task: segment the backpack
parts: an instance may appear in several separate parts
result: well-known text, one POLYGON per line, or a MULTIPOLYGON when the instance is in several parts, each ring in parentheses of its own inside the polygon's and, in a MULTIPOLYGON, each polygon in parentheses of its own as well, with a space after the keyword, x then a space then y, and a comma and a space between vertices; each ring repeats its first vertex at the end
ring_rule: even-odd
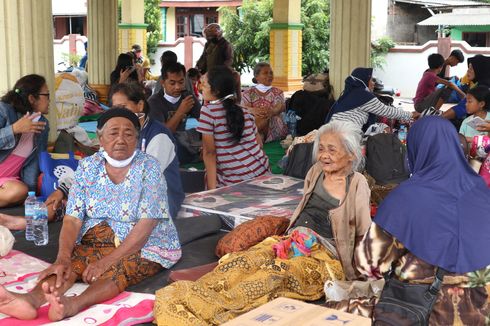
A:
POLYGON ((383 185, 390 184, 397 184, 407 179, 409 176, 406 165, 406 149, 395 134, 381 133, 368 138, 366 149, 366 169, 369 175, 370 175, 375 179, 377 184, 383 185))
POLYGON ((297 178, 305 179, 306 175, 313 164, 313 158, 312 156, 314 143, 299 143, 294 145, 289 155, 287 165, 283 173, 285 175, 297 178))

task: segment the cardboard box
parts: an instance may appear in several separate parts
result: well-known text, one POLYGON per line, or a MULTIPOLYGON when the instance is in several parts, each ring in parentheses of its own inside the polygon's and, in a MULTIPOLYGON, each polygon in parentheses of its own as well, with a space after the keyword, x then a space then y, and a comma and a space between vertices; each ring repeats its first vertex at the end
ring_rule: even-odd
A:
POLYGON ((262 325, 285 326, 299 326, 297 325, 307 326, 340 325, 367 326, 371 325, 371 320, 367 318, 304 302, 297 300, 286 298, 278 298, 272 301, 238 317, 224 324, 230 326, 249 326, 262 325))

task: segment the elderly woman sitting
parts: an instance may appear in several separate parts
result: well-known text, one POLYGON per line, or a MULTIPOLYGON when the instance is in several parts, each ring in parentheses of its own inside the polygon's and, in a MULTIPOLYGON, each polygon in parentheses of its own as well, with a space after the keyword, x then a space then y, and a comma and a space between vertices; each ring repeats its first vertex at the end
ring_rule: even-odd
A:
POLYGON ((155 158, 136 150, 140 125, 135 114, 126 109, 113 109, 105 112, 98 121, 98 136, 103 150, 81 161, 75 175, 75 180, 70 192, 62 229, 59 240, 59 251, 55 263, 40 274, 37 286, 28 294, 13 293, 0 286, 0 312, 21 319, 34 319, 37 314, 36 309, 46 302, 50 302, 49 317, 53 322, 76 314, 87 307, 115 297, 127 287, 174 265, 181 256, 180 246, 176 230, 169 216, 165 180, 161 177, 160 166, 155 158), (78 280, 82 280, 90 285, 80 296, 66 297, 62 295, 78 280))
POLYGON ((367 231, 371 223, 369 204, 370 191, 366 180, 360 173, 354 172, 360 165, 362 158, 360 146, 361 136, 360 131, 354 124, 335 121, 320 128, 315 144, 317 162, 310 170, 305 181, 303 198, 292 217, 288 233, 285 237, 269 237, 257 245, 247 250, 224 256, 216 268, 195 282, 179 281, 157 291, 154 313, 158 325, 188 325, 221 324, 279 296, 307 300, 317 300, 323 296, 324 283, 328 280, 337 279, 355 280, 359 275, 354 266, 353 257, 355 247, 367 231), (295 246, 301 251, 293 254, 290 249, 295 246))

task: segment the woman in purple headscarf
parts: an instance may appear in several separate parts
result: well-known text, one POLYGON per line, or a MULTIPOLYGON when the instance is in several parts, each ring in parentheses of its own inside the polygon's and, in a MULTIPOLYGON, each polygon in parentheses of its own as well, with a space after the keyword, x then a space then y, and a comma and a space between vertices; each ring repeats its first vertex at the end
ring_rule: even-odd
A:
POLYGON ((351 74, 345 80, 344 91, 335 103, 327 116, 325 123, 327 123, 331 120, 348 121, 355 124, 364 131, 372 124, 376 122, 376 116, 405 120, 416 119, 420 114, 416 112, 408 112, 401 109, 383 104, 372 92, 374 88, 374 82, 372 76, 373 72, 373 68, 366 68, 358 67, 353 70, 351 74))
POLYGON ((456 131, 450 122, 440 117, 424 117, 411 127, 407 140, 409 165, 412 172, 412 177, 394 189, 381 205, 372 225, 359 246, 355 256, 356 265, 361 273, 371 278, 379 278, 394 265, 396 277, 401 281, 431 283, 435 274, 436 267, 443 267, 447 272, 439 296, 430 317, 430 325, 484 325, 490 314, 490 306, 487 302, 490 288, 490 192, 482 178, 475 173, 467 163, 460 145, 456 131))

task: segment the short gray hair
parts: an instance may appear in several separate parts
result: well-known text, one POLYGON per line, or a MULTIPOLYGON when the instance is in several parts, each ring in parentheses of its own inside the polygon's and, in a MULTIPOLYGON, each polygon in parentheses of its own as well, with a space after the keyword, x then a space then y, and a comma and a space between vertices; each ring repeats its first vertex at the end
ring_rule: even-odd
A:
POLYGON ((317 159, 319 143, 321 136, 327 133, 335 134, 339 135, 346 151, 355 157, 352 163, 352 171, 358 171, 364 166, 364 159, 362 153, 361 143, 362 137, 362 131, 358 127, 358 126, 351 122, 334 120, 324 125, 319 129, 314 142, 313 153, 313 162, 316 162, 317 159))

